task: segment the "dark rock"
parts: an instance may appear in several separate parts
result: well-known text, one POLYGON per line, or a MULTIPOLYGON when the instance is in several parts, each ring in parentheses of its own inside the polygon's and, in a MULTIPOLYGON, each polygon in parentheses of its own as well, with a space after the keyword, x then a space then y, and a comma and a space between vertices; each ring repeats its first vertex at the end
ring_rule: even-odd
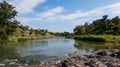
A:
POLYGON ((117 58, 120 58, 120 51, 115 53, 117 54, 117 58))
POLYGON ((62 64, 61 62, 62 66, 63 67, 68 67, 69 65, 67 60, 65 60, 62 64))
POLYGON ((101 52, 97 52, 96 54, 102 56, 106 56, 107 55, 106 51, 99 51, 101 52))
POLYGON ((67 59, 66 60, 62 60, 56 61, 58 60, 54 61, 50 61, 48 64, 48 62, 44 63, 42 63, 38 66, 41 67, 120 67, 120 50, 115 50, 117 49, 113 50, 103 50, 95 51, 95 53, 90 55, 82 55, 77 53, 77 52, 69 54, 67 59))
POLYGON ((114 67, 113 63, 107 63, 104 65, 107 65, 107 67, 114 67))
POLYGON ((89 63, 83 63, 86 65, 84 66, 95 67, 93 64, 89 63))

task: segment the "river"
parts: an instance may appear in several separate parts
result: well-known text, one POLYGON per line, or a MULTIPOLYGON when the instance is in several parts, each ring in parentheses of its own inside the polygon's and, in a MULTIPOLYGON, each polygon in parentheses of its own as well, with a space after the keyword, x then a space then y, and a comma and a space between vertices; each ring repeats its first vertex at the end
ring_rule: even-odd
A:
POLYGON ((69 39, 61 37, 56 37, 52 38, 43 39, 29 40, 20 42, 17 44, 15 44, 12 48, 10 45, 6 47, 3 48, 3 51, 0 52, 0 58, 8 58, 9 60, 9 56, 11 58, 14 54, 13 53, 17 54, 18 55, 25 60, 29 62, 32 62, 30 61, 34 62, 45 61, 52 60, 58 58, 63 58, 63 59, 70 53, 74 52, 78 52, 82 54, 90 54, 92 51, 102 49, 120 49, 120 44, 105 43, 95 42, 79 41, 73 39, 69 39), (12 56, 10 56, 11 54, 12 56))

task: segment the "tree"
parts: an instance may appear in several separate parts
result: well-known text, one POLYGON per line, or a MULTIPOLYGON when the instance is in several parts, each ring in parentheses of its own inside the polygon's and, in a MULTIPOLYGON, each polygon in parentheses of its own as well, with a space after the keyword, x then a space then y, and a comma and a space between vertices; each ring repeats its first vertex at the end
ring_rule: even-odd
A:
POLYGON ((103 34, 109 34, 116 35, 120 35, 120 20, 119 16, 114 17, 116 18, 108 19, 108 15, 104 15, 101 19, 98 19, 94 21, 90 24, 86 23, 83 25, 79 25, 74 28, 74 32, 76 35, 89 34, 94 34, 98 35, 103 34))
POLYGON ((13 18, 17 15, 17 11, 13 9, 16 7, 14 7, 5 1, 2 2, 0 2, 0 43, 2 43, 2 40, 7 40, 9 36, 13 34, 15 31, 19 23, 17 22, 18 21, 13 18))
POLYGON ((84 26, 80 25, 74 28, 74 32, 76 35, 80 35, 85 33, 85 29, 84 26))
POLYGON ((116 16, 116 17, 112 19, 113 27, 113 29, 115 33, 113 33, 118 35, 120 32, 120 20, 119 16, 116 16))

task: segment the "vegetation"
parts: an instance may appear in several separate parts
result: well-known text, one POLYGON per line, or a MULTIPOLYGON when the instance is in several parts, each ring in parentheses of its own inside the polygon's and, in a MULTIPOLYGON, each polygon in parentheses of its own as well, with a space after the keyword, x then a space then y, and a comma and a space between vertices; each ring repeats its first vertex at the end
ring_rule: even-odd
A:
POLYGON ((102 36, 97 36, 91 35, 89 36, 83 36, 75 37, 75 39, 86 41, 90 41, 101 42, 106 42, 106 38, 102 36))
POLYGON ((29 39, 40 38, 47 37, 51 37, 52 36, 51 33, 50 34, 47 30, 39 29, 35 29, 31 28, 28 26, 24 26, 19 23, 21 22, 19 22, 15 19, 15 15, 16 17, 18 12, 14 9, 16 8, 14 7, 5 1, 2 2, 0 2, 0 44, 4 43, 5 41, 9 41, 10 40, 15 41, 29 39))
POLYGON ((91 23, 86 23, 83 25, 79 25, 74 28, 74 35, 73 33, 65 32, 60 33, 58 32, 56 33, 48 32, 48 30, 39 29, 35 29, 31 28, 28 26, 24 26, 19 23, 21 22, 19 22, 15 19, 15 15, 16 17, 18 12, 14 9, 16 8, 14 7, 5 1, 1 2, 0 3, 0 44, 1 44, 6 41, 16 41, 30 39, 39 38, 50 37, 55 34, 57 36, 61 36, 69 38, 73 38, 75 35, 75 39, 86 40, 90 41, 105 42, 120 42, 119 38, 120 32, 120 20, 119 16, 114 17, 116 18, 108 19, 108 15, 104 15, 101 19, 98 19, 94 21, 91 23), (83 35, 87 35, 88 36, 83 36, 83 35))
POLYGON ((86 23, 83 25, 76 26, 74 29, 74 34, 76 35, 75 39, 85 40, 90 41, 94 41, 109 42, 120 42, 119 38, 120 32, 120 20, 119 16, 114 17, 116 18, 108 19, 108 15, 104 15, 102 19, 98 19, 89 24, 90 23, 86 23), (95 35, 93 36, 82 36, 84 35, 95 35))
POLYGON ((69 38, 73 38, 74 34, 75 33, 71 33, 64 31, 66 32, 63 32, 59 33, 61 32, 54 33, 55 36, 59 36, 69 38))
POLYGON ((88 41, 75 40, 76 44, 75 42, 74 47, 80 50, 85 50, 89 52, 91 48, 94 48, 95 51, 101 49, 120 49, 120 47, 119 43, 110 43, 98 42, 100 43, 88 41))
POLYGON ((120 35, 120 20, 119 16, 114 17, 116 18, 108 19, 108 15, 105 15, 105 17, 104 15, 102 19, 98 19, 89 24, 90 23, 85 23, 84 25, 80 25, 74 28, 74 33, 77 35, 82 35, 85 34, 83 35, 88 34, 93 34, 98 35, 105 34, 116 35, 120 35))
POLYGON ((15 31, 19 23, 13 18, 17 15, 17 12, 15 11, 13 6, 4 1, 2 2, 0 2, 0 43, 3 43, 3 41, 7 40, 9 36, 13 34, 15 31))

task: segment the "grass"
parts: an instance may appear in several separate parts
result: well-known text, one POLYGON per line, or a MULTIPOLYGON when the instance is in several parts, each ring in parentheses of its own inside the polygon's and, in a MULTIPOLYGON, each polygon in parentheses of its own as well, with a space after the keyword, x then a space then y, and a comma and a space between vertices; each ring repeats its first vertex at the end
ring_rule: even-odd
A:
POLYGON ((87 36, 89 35, 86 35, 82 36, 78 36, 73 38, 76 39, 84 41, 88 41, 101 42, 106 42, 106 38, 102 36, 97 36, 91 35, 87 36))
POLYGON ((98 42, 103 42, 116 43, 120 43, 120 36, 108 35, 83 35, 81 36, 75 36, 74 39, 85 41, 89 41, 98 42))
POLYGON ((47 38, 54 37, 52 35, 48 35, 46 36, 10 36, 8 39, 8 41, 12 42, 17 43, 20 41, 24 41, 28 40, 39 39, 47 38))

